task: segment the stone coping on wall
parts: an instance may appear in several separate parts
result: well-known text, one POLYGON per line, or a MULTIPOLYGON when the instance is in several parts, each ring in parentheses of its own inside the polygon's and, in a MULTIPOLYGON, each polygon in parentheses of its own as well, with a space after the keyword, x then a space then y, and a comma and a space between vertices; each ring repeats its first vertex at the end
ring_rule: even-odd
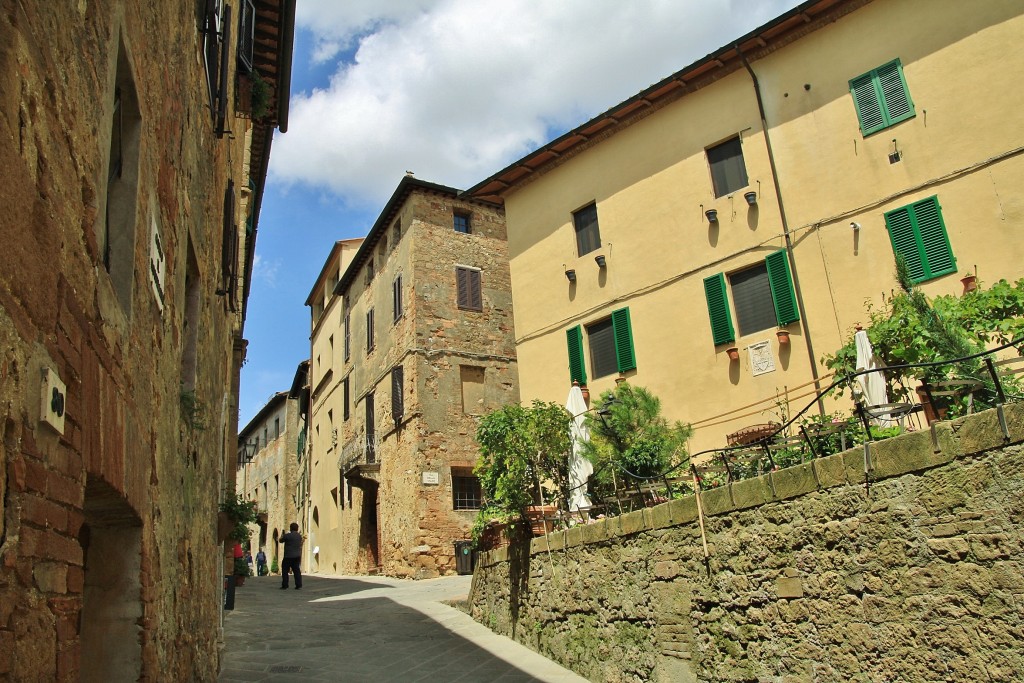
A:
MULTIPOLYGON (((870 443, 870 471, 867 484, 943 465, 959 458, 968 457, 1024 440, 1024 403, 1006 405, 1003 409, 1010 438, 1006 439, 999 422, 998 410, 992 409, 950 421, 936 423, 930 428, 870 443)), ((704 517, 719 515, 789 499, 816 491, 847 486, 866 486, 865 449, 860 445, 843 452, 753 478, 743 480, 705 491, 700 496, 704 517)), ((532 539, 530 551, 531 555, 600 542, 619 537, 691 523, 698 520, 697 498, 691 495, 651 507, 577 526, 532 539)), ((478 566, 488 566, 508 561, 508 546, 479 553, 478 566)))

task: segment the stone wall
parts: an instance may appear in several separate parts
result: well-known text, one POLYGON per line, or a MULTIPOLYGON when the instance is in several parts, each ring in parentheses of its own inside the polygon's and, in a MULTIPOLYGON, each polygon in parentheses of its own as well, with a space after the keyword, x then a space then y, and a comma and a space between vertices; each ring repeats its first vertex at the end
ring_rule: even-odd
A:
POLYGON ((534 648, 595 681, 1019 681, 1024 667, 1024 552, 1024 405, 1006 407, 1011 440, 1004 440, 994 410, 936 426, 937 452, 927 430, 872 445, 871 484, 866 486, 862 448, 708 492, 702 496, 709 553, 705 563, 695 498, 690 497, 545 537, 481 555, 470 603, 475 619, 534 648))

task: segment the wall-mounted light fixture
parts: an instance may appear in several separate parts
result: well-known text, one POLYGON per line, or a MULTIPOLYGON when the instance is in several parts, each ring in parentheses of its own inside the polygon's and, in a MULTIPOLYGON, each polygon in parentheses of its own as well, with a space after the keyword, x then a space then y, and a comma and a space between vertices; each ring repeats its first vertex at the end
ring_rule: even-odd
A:
POLYGON ((705 211, 705 214, 709 223, 716 223, 718 219, 717 216, 717 209, 709 209, 705 211))
POLYGON ((258 436, 240 445, 238 452, 238 465, 248 464, 252 461, 259 448, 259 438, 258 436))
POLYGON ((757 193, 754 191, 749 191, 744 194, 745 200, 749 206, 755 206, 757 203, 757 193))
POLYGON ((606 257, 603 255, 598 255, 595 257, 595 261, 600 268, 606 268, 606 257))
POLYGON ((856 231, 860 230, 861 226, 858 222, 852 222, 851 221, 850 226, 852 230, 856 231))
POLYGON ((576 274, 574 269, 568 269, 564 272, 566 277, 569 282, 575 282, 577 278, 576 279, 576 274))

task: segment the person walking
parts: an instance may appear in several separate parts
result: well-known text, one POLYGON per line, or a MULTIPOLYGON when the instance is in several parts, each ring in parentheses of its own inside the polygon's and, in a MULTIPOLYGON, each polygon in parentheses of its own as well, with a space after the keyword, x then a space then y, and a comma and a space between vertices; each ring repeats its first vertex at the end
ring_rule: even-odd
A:
POLYGON ((256 556, 257 570, 257 576, 263 576, 267 574, 266 555, 263 548, 261 547, 258 552, 256 556))
POLYGON ((295 589, 302 589, 302 577, 300 568, 301 550, 304 539, 298 531, 298 524, 293 522, 290 526, 290 531, 279 538, 279 543, 284 543, 284 549, 282 567, 282 582, 281 589, 287 589, 289 581, 288 575, 290 570, 295 574, 295 589))

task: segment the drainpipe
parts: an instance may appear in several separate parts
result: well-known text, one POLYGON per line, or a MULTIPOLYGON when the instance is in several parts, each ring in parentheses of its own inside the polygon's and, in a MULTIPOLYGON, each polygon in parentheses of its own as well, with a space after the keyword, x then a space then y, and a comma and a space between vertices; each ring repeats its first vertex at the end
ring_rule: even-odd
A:
MULTIPOLYGON (((792 276, 801 325, 806 341, 810 368, 817 394, 822 391, 811 337, 807 322, 807 317, 794 256, 792 238, 789 228, 776 166, 763 102, 758 79, 741 49, 738 43, 734 43, 738 56, 752 79, 754 91, 764 135, 771 173, 785 239, 787 257, 792 276)), ((820 414, 826 414, 823 403, 819 396, 817 400, 820 414)))

